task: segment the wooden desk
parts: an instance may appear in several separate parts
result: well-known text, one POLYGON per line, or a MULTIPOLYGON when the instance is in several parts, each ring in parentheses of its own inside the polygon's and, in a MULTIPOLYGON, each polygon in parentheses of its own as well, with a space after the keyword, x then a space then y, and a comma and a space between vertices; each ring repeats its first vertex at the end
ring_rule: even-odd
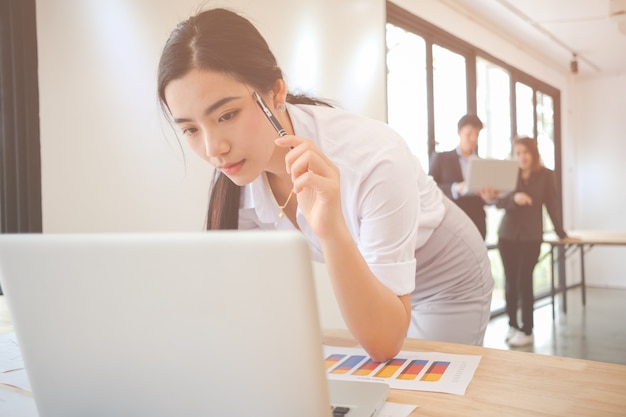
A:
MULTIPOLYGON (((470 416, 491 417, 509 417, 524 416, 539 417, 556 416, 560 417, 589 416, 626 416, 626 366, 622 365, 522 352, 430 341, 407 339, 402 349, 409 351, 429 351, 482 356, 479 366, 464 396, 420 391, 390 390, 389 402, 412 404, 419 406, 410 416, 447 417, 466 417, 470 416)), ((340 346, 356 346, 354 340, 344 330, 324 331, 324 342, 329 345, 340 346)))
POLYGON ((626 245, 626 232, 595 231, 591 230, 573 230, 567 232, 570 238, 561 240, 554 234, 546 234, 543 241, 551 245, 550 253, 551 259, 551 296, 553 319, 555 316, 554 298, 559 292, 562 296, 562 300, 561 304, 563 313, 567 313, 567 290, 574 287, 581 286, 582 300, 582 304, 586 305, 586 293, 585 270, 584 262, 586 252, 596 245, 611 246, 622 246, 626 245), (566 273, 565 262, 570 254, 579 253, 581 281, 568 287, 566 280, 566 273), (555 262, 559 264, 558 284, 555 286, 555 277, 554 268, 555 262))
MULTIPOLYGON (((419 406, 410 416, 415 417, 564 417, 626 417, 626 366, 608 363, 473 346, 412 339, 407 339, 402 349, 408 351, 438 352, 469 355, 481 355, 481 361, 464 396, 442 393, 391 389, 388 401, 419 406)), ((324 334, 324 343, 335 346, 357 347, 356 341, 344 330, 326 330, 324 334)), ((23 393, 30 396, 30 393, 12 387, 0 385, 0 390, 6 389, 23 393)))

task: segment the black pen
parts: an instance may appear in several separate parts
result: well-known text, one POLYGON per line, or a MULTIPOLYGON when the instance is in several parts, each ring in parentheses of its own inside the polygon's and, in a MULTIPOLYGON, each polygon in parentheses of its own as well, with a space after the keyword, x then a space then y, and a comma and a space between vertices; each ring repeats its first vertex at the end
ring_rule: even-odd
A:
POLYGON ((287 133, 278 120, 275 116, 267 106, 260 95, 254 90, 253 95, 257 103, 265 115, 280 137, 287 135, 287 133))

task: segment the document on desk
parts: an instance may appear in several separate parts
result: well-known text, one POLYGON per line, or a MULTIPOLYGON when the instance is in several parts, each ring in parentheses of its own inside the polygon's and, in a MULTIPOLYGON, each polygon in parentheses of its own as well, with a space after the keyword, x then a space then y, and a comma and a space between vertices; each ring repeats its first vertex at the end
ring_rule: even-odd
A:
POLYGON ((481 355, 463 355, 433 352, 400 351, 394 358, 386 362, 374 362, 363 349, 340 347, 324 345, 325 364, 328 377, 332 379, 381 381, 388 384, 391 388, 408 390, 440 392, 463 395, 472 379, 481 359, 481 355))
POLYGON ((0 386, 0 416, 21 417, 38 417, 38 414, 35 403, 33 398, 25 395, 21 393, 5 389, 0 386))
POLYGON ((37 417, 38 413, 33 398, 25 393, 16 391, 7 386, 16 387, 26 391, 30 391, 30 384, 24 368, 24 364, 15 333, 0 335, 0 416, 23 417, 37 417))
POLYGON ((12 371, 0 373, 0 384, 9 385, 26 391, 33 392, 27 375, 25 369, 21 369, 12 371))
POLYGON ((10 333, 8 334, 0 335, 0 372, 5 372, 24 368, 24 364, 22 358, 21 351, 20 351, 15 333, 10 333))

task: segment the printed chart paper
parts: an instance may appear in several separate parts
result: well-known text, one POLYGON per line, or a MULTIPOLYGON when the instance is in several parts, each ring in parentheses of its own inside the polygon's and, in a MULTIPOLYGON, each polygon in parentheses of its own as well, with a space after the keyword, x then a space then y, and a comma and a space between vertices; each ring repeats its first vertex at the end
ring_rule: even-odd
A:
POLYGON ((17 338, 15 333, 10 333, 8 334, 0 335, 0 372, 5 372, 24 368, 24 364, 22 359, 21 352, 18 345, 17 338))
POLYGON ((432 352, 416 352, 402 351, 395 357, 385 362, 374 362, 363 349, 339 347, 324 345, 325 366, 328 377, 332 379, 381 381, 388 384, 391 388, 408 390, 442 392, 460 395, 464 395, 467 387, 471 381, 481 359, 481 355, 463 355, 432 352))

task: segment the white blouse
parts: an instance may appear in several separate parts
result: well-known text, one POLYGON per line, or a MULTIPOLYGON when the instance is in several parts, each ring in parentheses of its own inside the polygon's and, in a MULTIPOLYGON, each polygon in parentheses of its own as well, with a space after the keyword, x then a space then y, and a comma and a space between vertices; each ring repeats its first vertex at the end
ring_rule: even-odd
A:
MULTIPOLYGON (((398 295, 408 294, 414 290, 416 269, 415 251, 425 243, 444 216, 443 194, 431 177, 425 174, 416 156, 412 154, 405 141, 387 124, 339 109, 320 106, 287 104, 287 107, 296 135, 312 140, 336 165, 340 171, 341 200, 345 221, 363 257, 380 281, 398 295)), ((262 176, 245 186, 240 205, 239 229, 267 229, 286 230, 295 228, 287 217, 279 218, 279 210, 265 180, 262 176)), ((299 227, 307 239, 315 262, 324 262, 319 242, 298 208, 296 216, 299 227)))

